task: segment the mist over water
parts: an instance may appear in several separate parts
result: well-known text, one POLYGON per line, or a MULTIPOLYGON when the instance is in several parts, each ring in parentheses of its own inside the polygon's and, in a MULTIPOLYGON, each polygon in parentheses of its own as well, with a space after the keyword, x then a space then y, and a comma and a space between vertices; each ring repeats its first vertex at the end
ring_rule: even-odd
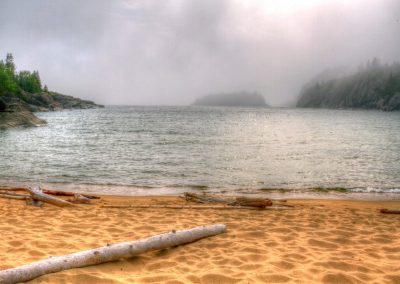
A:
POLYGON ((207 94, 240 91, 257 92, 263 95, 269 105, 277 106, 294 103, 303 85, 322 71, 333 68, 346 73, 347 68, 352 69, 376 57, 384 63, 400 62, 400 1, 394 0, 186 0, 143 1, 77 0, 62 1, 58 0, 1 0, 0 5, 0 57, 11 51, 20 70, 39 70, 42 81, 51 90, 105 104, 136 105, 186 105, 207 94))
POLYGON ((25 184, 40 183, 46 185, 56 183, 58 188, 79 189, 118 194, 150 194, 154 188, 162 189, 171 194, 189 189, 233 193, 246 193, 267 192, 271 189, 285 189, 289 191, 310 191, 316 188, 344 188, 354 191, 366 192, 371 191, 396 192, 400 187, 400 112, 393 112, 296 109, 179 107, 125 107, 40 113, 40 117, 48 120, 48 126, 29 129, 19 129, 0 132, 0 148, 2 160, 0 164, 0 183, 5 184, 12 182, 25 184))

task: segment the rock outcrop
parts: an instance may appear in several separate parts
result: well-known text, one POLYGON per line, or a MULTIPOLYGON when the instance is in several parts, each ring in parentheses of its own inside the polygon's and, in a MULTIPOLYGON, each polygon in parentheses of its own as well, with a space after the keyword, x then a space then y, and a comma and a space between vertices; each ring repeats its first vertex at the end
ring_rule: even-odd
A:
POLYGON ((45 125, 47 122, 35 116, 33 112, 37 112, 54 111, 66 109, 85 109, 102 107, 104 106, 98 105, 93 102, 72 97, 53 92, 44 92, 33 94, 21 91, 19 98, 13 95, 4 95, 0 97, 0 129, 5 129, 19 127, 25 127, 45 125))
POLYGON ((22 103, 15 103, 0 111, 0 130, 11 128, 22 127, 28 127, 45 125, 46 121, 41 119, 36 116, 22 103))

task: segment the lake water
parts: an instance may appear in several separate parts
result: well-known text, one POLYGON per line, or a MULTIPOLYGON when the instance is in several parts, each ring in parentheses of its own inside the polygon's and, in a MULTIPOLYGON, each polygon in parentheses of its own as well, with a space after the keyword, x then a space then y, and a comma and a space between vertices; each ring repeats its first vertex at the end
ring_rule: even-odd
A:
POLYGON ((114 107, 101 109, 38 113, 38 117, 48 120, 48 126, 34 128, 0 131, 0 184, 40 184, 62 189, 131 195, 140 194, 178 193, 186 190, 230 193, 265 193, 272 194, 286 192, 297 196, 305 193, 348 192, 375 193, 382 197, 400 198, 400 112, 262 108, 258 109, 190 107, 114 107))

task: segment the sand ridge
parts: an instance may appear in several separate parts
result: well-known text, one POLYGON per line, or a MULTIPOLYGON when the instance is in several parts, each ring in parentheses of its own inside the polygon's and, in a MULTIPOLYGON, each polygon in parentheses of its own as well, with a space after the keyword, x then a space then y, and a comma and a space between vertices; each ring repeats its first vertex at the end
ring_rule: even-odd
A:
POLYGON ((22 201, 0 199, 0 229, 2 236, 0 247, 2 253, 1 270, 52 256, 65 254, 115 243, 143 238, 175 229, 179 230, 206 224, 223 223, 227 225, 227 233, 175 248, 147 253, 133 258, 95 266, 70 270, 39 277, 29 283, 400 283, 400 215, 387 215, 378 213, 378 208, 400 208, 400 202, 331 201, 321 200, 291 200, 288 204, 297 204, 296 210, 274 211, 234 210, 197 210, 101 208, 101 204, 185 204, 182 199, 175 197, 105 197, 94 205, 82 205, 75 208, 57 208, 49 205, 39 208, 28 206, 22 201))

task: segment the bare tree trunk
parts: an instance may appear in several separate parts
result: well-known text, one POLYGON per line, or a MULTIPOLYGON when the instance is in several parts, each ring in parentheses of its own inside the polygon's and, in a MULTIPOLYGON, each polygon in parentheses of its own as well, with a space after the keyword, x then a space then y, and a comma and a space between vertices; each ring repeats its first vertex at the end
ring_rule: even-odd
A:
POLYGON ((62 207, 69 206, 73 206, 73 204, 69 202, 62 199, 57 198, 46 194, 39 188, 41 187, 35 187, 31 188, 26 188, 25 190, 29 192, 32 197, 32 199, 37 200, 57 206, 62 207))
POLYGON ((24 282, 31 280, 43 275, 69 269, 89 266, 131 257, 141 253, 175 246, 193 242, 203 238, 220 234, 226 231, 226 226, 222 224, 197 227, 188 230, 176 231, 158 235, 141 240, 121 243, 106 246, 95 249, 83 251, 67 255, 50 258, 7 270, 0 271, 0 283, 4 284, 24 282))

